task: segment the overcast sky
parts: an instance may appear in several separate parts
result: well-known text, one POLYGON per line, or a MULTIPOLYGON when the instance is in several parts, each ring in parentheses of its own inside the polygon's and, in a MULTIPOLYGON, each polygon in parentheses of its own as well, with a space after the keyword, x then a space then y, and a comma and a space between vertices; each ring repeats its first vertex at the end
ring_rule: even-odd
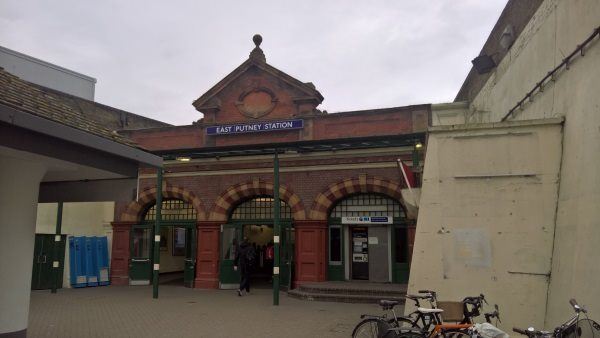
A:
POLYGON ((256 32, 263 36, 262 47, 268 63, 304 82, 313 82, 325 98, 319 109, 334 112, 452 101, 471 67, 470 60, 477 56, 507 0, 441 0, 339 1, 317 0, 287 1, 166 1, 0 0, 0 45, 97 78, 96 101, 135 113, 178 125, 190 123, 202 117, 190 104, 245 60, 254 46, 251 39, 256 32))

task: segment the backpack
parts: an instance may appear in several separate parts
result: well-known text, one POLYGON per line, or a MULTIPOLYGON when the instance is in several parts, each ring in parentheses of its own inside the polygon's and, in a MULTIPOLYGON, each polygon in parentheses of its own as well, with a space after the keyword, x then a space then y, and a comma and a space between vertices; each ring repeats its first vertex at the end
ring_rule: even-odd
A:
POLYGON ((256 254, 253 248, 252 247, 248 247, 245 257, 247 263, 249 267, 253 267, 255 265, 256 261, 256 254))

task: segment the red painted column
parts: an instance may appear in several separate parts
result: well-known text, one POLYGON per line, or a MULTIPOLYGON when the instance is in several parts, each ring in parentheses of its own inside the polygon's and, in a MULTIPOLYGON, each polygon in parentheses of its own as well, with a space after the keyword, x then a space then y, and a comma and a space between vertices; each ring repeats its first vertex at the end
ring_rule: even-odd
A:
POLYGON ((218 289, 219 285, 219 263, 220 233, 221 223, 215 222, 203 222, 197 222, 197 252, 196 265, 195 288, 218 289))
POLYGON ((130 247, 130 238, 131 226, 136 223, 132 222, 112 222, 113 231, 110 276, 112 285, 129 285, 129 269, 130 247))
POLYGON ((320 221, 300 221, 294 221, 295 231, 295 264, 294 285, 297 285, 308 282, 318 282, 326 280, 327 257, 327 221, 320 221))

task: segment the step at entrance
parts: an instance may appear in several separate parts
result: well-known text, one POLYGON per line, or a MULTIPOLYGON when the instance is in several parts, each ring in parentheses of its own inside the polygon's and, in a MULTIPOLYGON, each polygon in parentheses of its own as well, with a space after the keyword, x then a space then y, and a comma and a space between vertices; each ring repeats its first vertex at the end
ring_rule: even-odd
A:
POLYGON ((407 286, 406 284, 393 284, 352 282, 324 282, 320 283, 302 284, 299 287, 288 292, 288 295, 295 298, 313 301, 324 301, 354 303, 376 303, 383 299, 392 300, 397 300, 404 303, 407 286))

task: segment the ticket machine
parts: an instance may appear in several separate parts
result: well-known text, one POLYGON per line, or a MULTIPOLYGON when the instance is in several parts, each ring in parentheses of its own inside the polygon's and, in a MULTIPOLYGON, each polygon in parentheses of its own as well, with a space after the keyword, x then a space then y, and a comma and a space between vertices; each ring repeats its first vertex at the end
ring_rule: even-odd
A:
POLYGON ((351 272, 352 279, 361 280, 369 280, 369 265, 368 242, 368 227, 351 227, 350 232, 351 230, 351 259, 352 263, 351 272))

